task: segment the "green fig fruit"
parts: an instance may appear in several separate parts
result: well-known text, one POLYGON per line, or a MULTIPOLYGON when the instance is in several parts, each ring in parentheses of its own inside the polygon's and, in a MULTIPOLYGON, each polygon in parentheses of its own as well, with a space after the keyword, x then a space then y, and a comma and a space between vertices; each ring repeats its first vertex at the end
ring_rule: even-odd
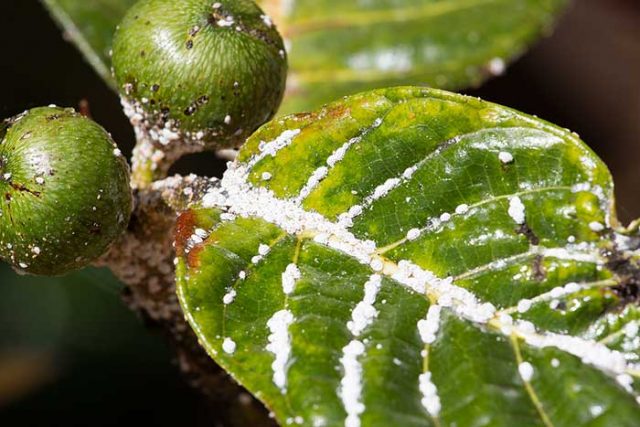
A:
POLYGON ((205 145, 209 150, 238 146, 256 129, 271 118, 279 107, 285 88, 287 69, 286 56, 282 39, 271 21, 252 0, 182 0, 141 0, 130 9, 116 31, 113 44, 112 59, 114 75, 121 92, 126 112, 137 129, 145 131, 153 140, 165 145, 175 141, 191 141, 205 145))
POLYGON ((60 275, 85 266, 103 254, 127 226, 132 204, 128 165, 108 133, 96 123, 69 109, 51 106, 33 109, 3 122, 0 126, 0 258, 10 262, 17 270, 36 275, 60 275))

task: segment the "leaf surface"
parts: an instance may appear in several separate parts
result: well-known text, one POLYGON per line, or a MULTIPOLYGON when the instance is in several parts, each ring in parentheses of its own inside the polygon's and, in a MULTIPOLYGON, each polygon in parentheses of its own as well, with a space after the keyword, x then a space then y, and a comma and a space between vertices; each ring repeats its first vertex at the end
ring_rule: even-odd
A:
POLYGON ((567 0, 379 0, 357 1, 331 0, 259 0, 258 2, 273 19, 288 42, 290 69, 287 97, 281 111, 285 113, 307 111, 345 95, 376 88, 405 84, 423 85, 440 88, 457 89, 478 85, 491 75, 502 74, 507 63, 522 54, 526 48, 544 34, 549 34, 556 16, 567 6, 567 0))
POLYGON ((619 227, 613 208, 613 182, 606 167, 575 134, 501 106, 441 91, 406 87, 373 91, 345 98, 314 113, 285 117, 267 124, 252 136, 218 186, 204 197, 200 206, 180 216, 176 241, 178 293, 186 316, 211 357, 267 405, 282 425, 337 426, 540 426, 633 426, 640 415, 635 384, 638 373, 637 238, 619 227))
MULTIPOLYGON (((550 32, 556 17, 566 6, 568 0, 370 0, 366 1, 322 0, 259 0, 258 4, 270 15, 287 41, 290 70, 287 93, 280 113, 308 111, 344 95, 375 88, 403 84, 415 84, 441 88, 455 89, 478 85, 490 76, 502 73, 507 63, 520 55, 537 39, 550 32)), ((73 43, 78 47, 98 73, 110 86, 115 87, 110 71, 109 51, 114 30, 135 0, 42 0, 73 43)))

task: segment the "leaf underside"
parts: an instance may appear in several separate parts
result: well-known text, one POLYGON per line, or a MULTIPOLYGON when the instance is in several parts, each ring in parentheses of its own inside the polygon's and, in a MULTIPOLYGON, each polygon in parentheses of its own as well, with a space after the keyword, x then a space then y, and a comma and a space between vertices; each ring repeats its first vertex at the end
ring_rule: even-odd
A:
POLYGON ((614 215, 612 179, 606 167, 574 134, 518 112, 472 98, 427 89, 397 88, 355 95, 312 114, 285 117, 264 126, 249 140, 216 189, 203 198, 201 206, 180 216, 176 241, 178 293, 186 316, 212 358, 271 409, 281 425, 345 426, 637 426, 638 328, 636 238, 625 236, 614 215))
POLYGON ((280 113, 290 113, 314 109, 341 96, 366 90, 403 84, 424 85, 437 88, 458 89, 478 85, 490 76, 502 73, 506 64, 524 52, 527 47, 544 34, 550 33, 555 18, 567 5, 567 0, 380 0, 358 1, 330 0, 259 0, 258 2, 275 21, 288 44, 290 70, 287 95, 280 113))
MULTIPOLYGON (((478 85, 491 75, 500 74, 507 63, 523 53, 528 46, 543 35, 550 33, 555 17, 566 7, 567 0, 373 0, 364 2, 337 0, 259 0, 259 4, 274 20, 287 42, 290 68, 287 94, 280 113, 307 111, 345 95, 373 88, 405 84, 417 84, 440 88, 455 89, 478 85)), ((102 78, 115 89, 115 84, 109 71, 111 62, 108 54, 115 29, 134 0, 42 0, 54 17, 102 78)))

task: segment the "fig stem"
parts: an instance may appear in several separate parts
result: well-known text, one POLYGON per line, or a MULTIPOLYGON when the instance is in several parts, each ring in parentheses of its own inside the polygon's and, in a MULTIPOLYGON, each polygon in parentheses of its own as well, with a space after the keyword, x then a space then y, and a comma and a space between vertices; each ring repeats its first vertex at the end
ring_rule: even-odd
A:
MULTIPOLYGON (((177 363, 188 381, 205 395, 212 408, 212 412, 225 419, 225 425, 241 425, 274 426, 273 420, 269 419, 263 406, 229 378, 227 374, 211 360, 199 343, 195 334, 186 322, 176 296, 174 263, 173 231, 178 213, 187 209, 211 189, 219 184, 219 180, 200 177, 194 175, 184 176, 176 175, 147 184, 134 190, 134 209, 128 230, 111 247, 107 253, 93 265, 100 267, 108 267, 126 286, 123 297, 130 308, 140 313, 150 324, 161 328, 171 343, 177 363), (232 424, 233 417, 243 413, 240 423, 232 424)), ((141 169, 139 173, 150 173, 141 169)), ((155 171, 149 176, 156 176, 155 171)))

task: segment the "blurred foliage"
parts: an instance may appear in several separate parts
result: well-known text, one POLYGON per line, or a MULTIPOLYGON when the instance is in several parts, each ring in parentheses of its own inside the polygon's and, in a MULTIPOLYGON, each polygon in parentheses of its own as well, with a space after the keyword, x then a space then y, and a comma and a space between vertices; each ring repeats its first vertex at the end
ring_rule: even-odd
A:
POLYGON ((121 284, 106 270, 88 269, 62 278, 45 278, 16 275, 6 264, 0 264, 0 426, 19 425, 114 425, 135 414, 142 415, 152 425, 196 424, 198 400, 195 393, 184 383, 177 369, 170 363, 171 352, 162 336, 146 327, 135 314, 122 303, 120 296, 121 284))

